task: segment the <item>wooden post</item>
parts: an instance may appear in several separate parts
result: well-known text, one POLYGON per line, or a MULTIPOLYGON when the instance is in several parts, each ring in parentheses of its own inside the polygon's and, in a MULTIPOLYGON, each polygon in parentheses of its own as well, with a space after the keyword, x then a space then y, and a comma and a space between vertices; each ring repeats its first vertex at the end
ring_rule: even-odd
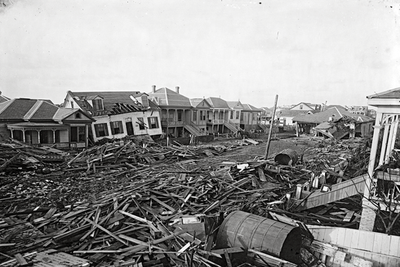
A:
POLYGON ((269 133, 267 141, 266 149, 264 159, 267 159, 268 157, 269 149, 271 140, 272 130, 274 124, 274 120, 277 106, 278 99, 278 95, 276 95, 275 100, 275 102, 272 116, 270 126, 269 133))

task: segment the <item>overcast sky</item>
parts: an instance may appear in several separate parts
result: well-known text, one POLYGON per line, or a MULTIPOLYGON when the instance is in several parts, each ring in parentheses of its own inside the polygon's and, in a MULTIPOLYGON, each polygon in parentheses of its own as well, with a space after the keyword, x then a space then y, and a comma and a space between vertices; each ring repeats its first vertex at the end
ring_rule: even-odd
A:
POLYGON ((281 105, 302 102, 354 105, 366 105, 366 96, 400 86, 400 0, 257 0, 137 0, 133 1, 73 0, 20 0, 0 11, 0 90, 8 97, 46 98, 60 104, 68 91, 122 91, 131 90, 149 92, 152 86, 174 88, 180 86, 180 93, 190 98, 216 96, 230 101, 237 100, 259 107, 273 105, 276 93, 281 105))

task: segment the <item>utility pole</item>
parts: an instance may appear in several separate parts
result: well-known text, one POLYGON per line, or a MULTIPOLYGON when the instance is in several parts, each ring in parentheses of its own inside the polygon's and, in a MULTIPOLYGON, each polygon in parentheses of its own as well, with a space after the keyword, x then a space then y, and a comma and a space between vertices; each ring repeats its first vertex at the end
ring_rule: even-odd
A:
POLYGON ((272 130, 274 123, 275 116, 277 105, 278 99, 278 95, 276 95, 275 100, 274 109, 273 107, 273 112, 270 125, 268 138, 267 141, 266 149, 264 159, 267 160, 269 151, 270 144, 271 140, 272 130))

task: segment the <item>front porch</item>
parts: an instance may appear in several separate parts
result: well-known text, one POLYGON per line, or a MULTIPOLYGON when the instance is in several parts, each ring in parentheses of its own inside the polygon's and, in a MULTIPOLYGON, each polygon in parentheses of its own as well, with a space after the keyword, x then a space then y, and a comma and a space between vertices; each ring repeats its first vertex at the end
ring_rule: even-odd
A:
POLYGON ((18 141, 34 146, 39 146, 43 145, 63 149, 73 149, 84 148, 88 146, 88 129, 87 125, 67 125, 47 123, 18 123, 16 124, 12 124, 6 125, 10 135, 9 137, 18 141))

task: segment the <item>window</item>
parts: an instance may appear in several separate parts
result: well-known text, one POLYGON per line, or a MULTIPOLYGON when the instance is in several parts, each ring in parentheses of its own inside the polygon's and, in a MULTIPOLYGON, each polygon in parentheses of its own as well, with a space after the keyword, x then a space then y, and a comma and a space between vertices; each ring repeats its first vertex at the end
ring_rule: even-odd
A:
POLYGON ((301 109, 303 109, 303 105, 301 103, 300 108, 301 109))
POLYGON ((81 114, 80 113, 76 113, 75 116, 76 119, 81 119, 81 114))
POLYGON ((138 118, 137 124, 139 125, 139 129, 141 130, 145 130, 146 126, 142 117, 138 117, 137 120, 138 118))
POLYGON ((231 111, 230 114, 230 119, 233 119, 233 115, 234 111, 231 111))
POLYGON ((99 124, 94 124, 95 129, 96 137, 101 137, 110 135, 108 133, 108 128, 106 123, 103 123, 99 124))
POLYGON ((149 127, 150 129, 154 129, 159 128, 158 118, 156 117, 149 117, 148 119, 149 127))
POLYGON ((197 120, 197 110, 193 110, 193 117, 192 119, 195 123, 197 120))
POLYGON ((236 119, 239 119, 240 117, 240 112, 238 111, 236 111, 236 119))
POLYGON ((218 115, 219 119, 222 120, 224 119, 224 115, 223 111, 220 111, 218 115))
POLYGON ((205 119, 205 111, 202 111, 201 109, 200 114, 200 121, 204 121, 205 119))
POLYGON ((172 122, 174 121, 174 112, 170 110, 169 113, 169 120, 167 121, 172 122))
POLYGON ((118 134, 124 133, 123 132, 122 121, 115 121, 110 123, 111 125, 111 131, 113 135, 118 134))
POLYGON ((177 113, 178 121, 182 121, 182 115, 183 111, 182 110, 178 110, 177 113))
POLYGON ((103 101, 103 99, 94 99, 92 100, 93 106, 93 108, 96 110, 104 110, 103 101))

